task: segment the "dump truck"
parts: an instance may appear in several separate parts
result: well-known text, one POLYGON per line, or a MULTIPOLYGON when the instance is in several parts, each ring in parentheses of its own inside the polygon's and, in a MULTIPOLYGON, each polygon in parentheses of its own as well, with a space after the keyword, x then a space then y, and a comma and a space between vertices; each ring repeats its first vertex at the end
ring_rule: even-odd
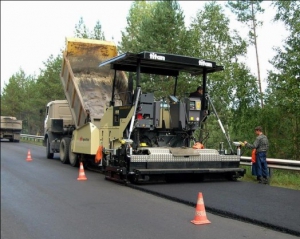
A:
POLYGON ((16 117, 8 116, 1 116, 0 136, 1 138, 2 139, 7 139, 11 142, 19 142, 22 129, 22 120, 18 120, 16 117))
POLYGON ((77 166, 80 161, 88 168, 97 169, 105 174, 106 179, 122 182, 138 183, 143 182, 167 181, 176 178, 201 178, 205 175, 214 174, 233 180, 244 176, 246 170, 240 167, 240 155, 232 151, 228 154, 221 150, 204 148, 202 144, 195 139, 194 133, 208 117, 208 97, 197 98, 193 97, 184 97, 180 99, 176 94, 178 78, 183 73, 195 76, 202 76, 203 91, 206 92, 207 76, 212 73, 222 71, 223 67, 212 61, 187 56, 155 52, 125 53, 118 56, 116 46, 111 42, 81 39, 67 39, 62 65, 61 80, 74 123, 68 125, 61 119, 52 118, 51 125, 59 125, 60 136, 50 137, 50 130, 46 130, 44 140, 47 151, 47 158, 55 152, 60 152, 60 160, 64 163, 69 163, 73 166, 77 166), (172 94, 162 97, 167 100, 156 99, 153 92, 144 92, 141 87, 142 75, 158 75, 162 78, 174 79, 172 94), (131 75, 128 80, 125 71, 131 75), (194 147, 199 144, 203 147, 194 147))

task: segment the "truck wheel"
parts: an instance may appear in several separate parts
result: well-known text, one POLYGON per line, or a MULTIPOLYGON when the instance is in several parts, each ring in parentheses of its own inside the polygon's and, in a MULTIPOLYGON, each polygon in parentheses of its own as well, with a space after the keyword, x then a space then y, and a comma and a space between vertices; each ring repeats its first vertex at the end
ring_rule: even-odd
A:
POLYGON ((50 153, 50 145, 49 138, 47 138, 46 143, 46 155, 48 159, 53 159, 54 153, 50 153))
POLYGON ((69 144, 69 159, 70 165, 74 167, 78 167, 79 165, 79 159, 78 154, 72 152, 71 148, 71 144, 69 144))
POLYGON ((68 164, 69 162, 69 152, 70 138, 64 138, 61 140, 60 147, 60 161, 64 164, 68 164))

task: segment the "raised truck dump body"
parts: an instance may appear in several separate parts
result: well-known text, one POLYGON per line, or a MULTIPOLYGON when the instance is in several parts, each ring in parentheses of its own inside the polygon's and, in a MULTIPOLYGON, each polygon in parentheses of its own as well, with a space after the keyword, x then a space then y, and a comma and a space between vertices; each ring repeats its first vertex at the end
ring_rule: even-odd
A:
MULTIPOLYGON (((99 69, 99 64, 105 60, 117 56, 117 49, 113 42, 100 41, 96 40, 85 39, 67 38, 66 41, 66 49, 63 54, 63 60, 61 74, 61 80, 67 101, 68 101, 75 124, 76 128, 83 126, 87 120, 98 126, 101 119, 106 109, 109 105, 112 95, 113 73, 108 66, 99 69)), ((119 94, 120 101, 126 101, 127 79, 123 72, 118 72, 117 79, 117 87, 116 94, 119 94)))
POLYGON ((22 120, 17 120, 17 118, 16 117, 8 116, 1 116, 0 135, 1 139, 7 139, 11 142, 19 142, 20 140, 20 136, 22 129, 22 120))
MULTIPOLYGON (((98 148, 99 131, 97 130, 101 119, 112 98, 112 86, 114 77, 114 73, 108 66, 103 68, 98 67, 100 63, 117 55, 116 45, 112 42, 87 39, 71 38, 66 38, 66 47, 63 53, 62 67, 60 77, 66 98, 65 102, 59 101, 54 101, 56 105, 61 104, 68 107, 68 111, 71 115, 60 116, 60 123, 56 116, 52 118, 54 114, 49 112, 46 117, 49 121, 55 120, 56 124, 60 124, 60 130, 53 132, 50 130, 45 130, 44 144, 47 148, 47 157, 52 158, 54 153, 60 153, 60 158, 63 163, 69 163, 69 154, 71 154, 71 163, 74 167, 78 162, 73 153, 91 155, 95 155, 98 148), (74 131, 74 139, 71 147, 71 139, 74 131), (71 117, 72 122, 68 122, 71 117)), ((127 80, 126 76, 123 72, 119 72, 116 76, 117 79, 116 92, 118 100, 117 104, 121 105, 127 98, 125 91, 127 90, 127 80)), ((48 107, 54 106, 54 104, 48 104, 48 107)))

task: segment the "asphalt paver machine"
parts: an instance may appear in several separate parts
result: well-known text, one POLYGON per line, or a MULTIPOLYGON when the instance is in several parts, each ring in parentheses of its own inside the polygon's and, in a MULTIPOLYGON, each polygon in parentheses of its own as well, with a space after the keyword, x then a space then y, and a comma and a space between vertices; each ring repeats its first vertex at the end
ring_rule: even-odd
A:
POLYGON ((110 104, 100 121, 99 132, 99 153, 101 160, 99 164, 104 169, 106 179, 131 182, 148 182, 185 177, 200 178, 204 175, 211 174, 223 176, 235 180, 245 174, 245 169, 240 168, 240 155, 220 153, 217 149, 198 148, 192 147, 197 143, 193 135, 207 116, 207 97, 198 98, 186 97, 179 99, 176 95, 179 73, 187 73, 195 76, 202 75, 203 92, 206 92, 207 75, 216 72, 223 71, 223 66, 216 65, 216 62, 180 55, 144 51, 138 54, 126 53, 112 58, 101 63, 99 67, 106 67, 110 64, 110 69, 115 71, 110 104), (172 95, 164 96, 169 99, 169 104, 164 104, 160 99, 156 100, 153 92, 144 92, 141 86, 142 74, 166 76, 174 78, 174 86, 172 95), (127 100, 116 106, 117 95, 114 91, 117 80, 117 71, 128 72, 135 76, 129 78, 134 82, 128 82, 128 91, 124 92, 127 100))

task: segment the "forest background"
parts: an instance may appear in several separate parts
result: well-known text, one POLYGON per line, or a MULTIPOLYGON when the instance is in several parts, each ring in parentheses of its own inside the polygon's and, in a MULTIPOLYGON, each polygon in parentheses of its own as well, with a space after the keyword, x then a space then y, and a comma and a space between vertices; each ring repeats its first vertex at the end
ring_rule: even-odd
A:
MULTIPOLYGON (((268 157, 300 160, 300 150, 300 13, 300 1, 272 1, 271 5, 277 11, 273 21, 283 22, 289 34, 284 41, 282 47, 275 49, 276 54, 270 61, 274 69, 268 71, 266 90, 262 90, 260 77, 259 56, 263 51, 256 50, 257 76, 253 75, 248 67, 241 59, 247 55, 247 50, 249 45, 257 46, 257 37, 256 30, 264 23, 257 20, 257 14, 263 14, 264 10, 261 6, 261 1, 228 1, 225 7, 230 9, 249 32, 248 38, 244 38, 234 29, 230 29, 230 18, 225 14, 224 7, 217 1, 210 1, 200 8, 188 27, 184 24, 184 14, 177 1, 134 1, 129 11, 125 30, 121 32, 122 36, 121 40, 118 44, 118 53, 148 51, 163 52, 191 56, 216 61, 218 65, 224 66, 224 71, 209 75, 207 90, 231 142, 246 140, 250 142, 255 140, 254 127, 261 124, 270 142, 268 157)), ((62 49, 57 49, 58 55, 52 55, 43 63, 43 67, 38 75, 28 75, 21 69, 11 76, 1 92, 1 115, 11 115, 23 120, 23 134, 43 134, 43 128, 46 104, 52 100, 65 98, 59 75, 61 70, 62 56, 62 49)), ((217 121, 217 117, 212 112, 205 124, 204 130, 209 133, 204 143, 206 148, 219 148, 219 142, 224 142, 225 147, 229 149, 226 139, 217 121)), ((173 80, 150 79, 145 77, 142 87, 143 92, 155 92, 156 99, 160 99, 164 96, 172 94, 168 89, 172 89, 173 80)), ((89 30, 85 24, 81 17, 75 26, 74 37, 106 40, 100 21, 96 22, 93 30, 89 30)), ((193 92, 202 80, 198 77, 193 77, 183 74, 179 77, 178 97, 184 97, 188 91, 193 92)), ((245 150, 244 155, 251 155, 250 150, 245 150)))

